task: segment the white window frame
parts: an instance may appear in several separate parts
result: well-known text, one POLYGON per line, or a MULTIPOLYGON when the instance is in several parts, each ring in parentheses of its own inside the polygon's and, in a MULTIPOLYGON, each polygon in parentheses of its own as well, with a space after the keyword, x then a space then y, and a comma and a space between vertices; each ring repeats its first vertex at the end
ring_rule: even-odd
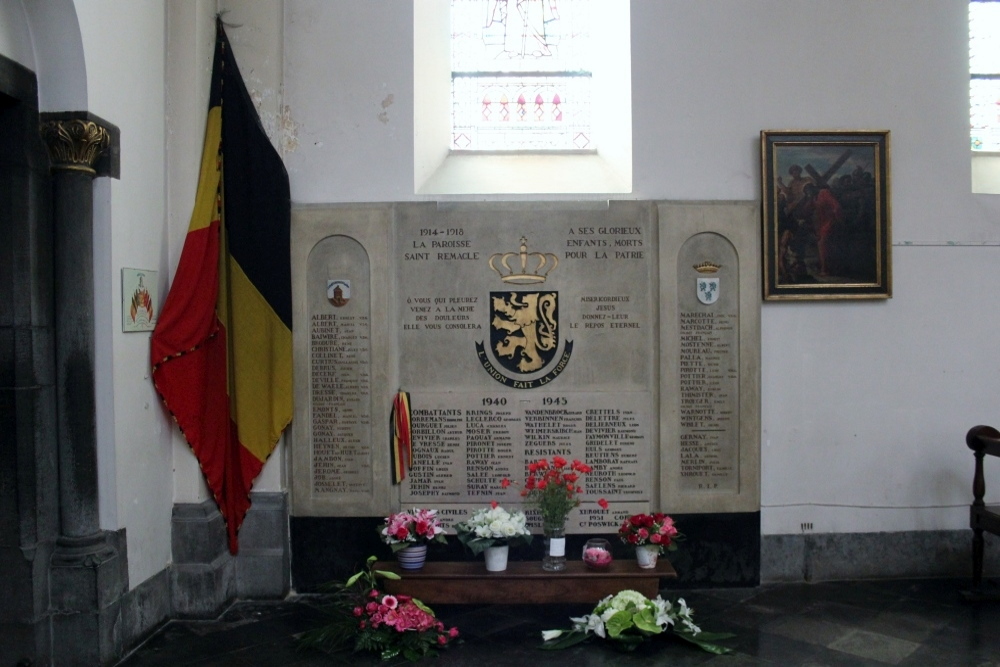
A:
POLYGON ((467 152, 451 150, 451 127, 450 0, 414 0, 414 192, 419 195, 499 194, 580 194, 589 193, 618 194, 632 192, 631 48, 629 0, 598 0, 595 21, 608 48, 595 63, 593 73, 593 131, 599 142, 597 150, 588 154, 548 152, 509 152, 497 151, 467 152))

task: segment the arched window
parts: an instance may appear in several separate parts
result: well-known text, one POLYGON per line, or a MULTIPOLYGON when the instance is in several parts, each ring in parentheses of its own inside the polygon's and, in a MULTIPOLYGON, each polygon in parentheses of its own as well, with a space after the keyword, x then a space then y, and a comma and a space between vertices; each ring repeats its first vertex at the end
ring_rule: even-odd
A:
POLYGON ((972 192, 977 193, 1000 193, 1000 2, 993 0, 972 0, 969 5, 970 118, 970 144, 972 152, 972 192))
POLYGON ((513 151, 591 150, 596 147, 591 120, 591 109, 593 81, 590 0, 452 0, 451 24, 452 116, 452 150, 513 151))
POLYGON ((972 151, 1000 152, 1000 2, 979 0, 970 3, 969 9, 970 51, 970 134, 972 151))
POLYGON ((631 75, 628 0, 417 0, 414 6, 415 191, 420 194, 523 193, 619 193, 631 191, 631 75))

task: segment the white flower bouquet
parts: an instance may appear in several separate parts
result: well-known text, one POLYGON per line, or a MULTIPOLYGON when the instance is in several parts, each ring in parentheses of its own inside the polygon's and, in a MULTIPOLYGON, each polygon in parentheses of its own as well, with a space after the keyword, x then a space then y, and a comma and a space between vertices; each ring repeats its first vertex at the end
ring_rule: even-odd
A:
POLYGON ((494 501, 490 507, 475 511, 470 518, 455 525, 458 539, 474 554, 478 554, 493 546, 530 544, 532 536, 526 525, 526 515, 520 511, 509 512, 494 501))
POLYGON ((550 630, 542 632, 545 649, 563 649, 587 640, 593 635, 613 642, 616 647, 626 651, 632 651, 640 644, 667 631, 698 646, 708 652, 718 654, 728 653, 731 649, 715 644, 717 640, 729 638, 735 636, 728 633, 705 633, 691 620, 692 611, 681 597, 675 604, 660 598, 650 599, 635 590, 624 590, 600 601, 591 614, 578 618, 571 618, 574 628, 567 630, 550 630))

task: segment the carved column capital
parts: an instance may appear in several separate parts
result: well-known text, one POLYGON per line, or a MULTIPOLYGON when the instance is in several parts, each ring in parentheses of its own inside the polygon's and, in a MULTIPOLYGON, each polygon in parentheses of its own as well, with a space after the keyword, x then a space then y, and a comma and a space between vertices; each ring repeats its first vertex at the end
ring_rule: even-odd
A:
POLYGON ((94 121, 82 119, 63 119, 61 120, 43 120, 40 124, 40 132, 48 150, 53 169, 62 170, 77 170, 96 175, 95 166, 111 145, 111 137, 108 130, 94 121))

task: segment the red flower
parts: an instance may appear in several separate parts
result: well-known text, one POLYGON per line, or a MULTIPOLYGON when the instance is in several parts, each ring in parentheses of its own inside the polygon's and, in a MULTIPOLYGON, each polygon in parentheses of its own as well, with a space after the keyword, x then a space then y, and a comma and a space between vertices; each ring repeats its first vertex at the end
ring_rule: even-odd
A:
POLYGON ((448 641, 447 637, 443 635, 439 635, 437 638, 437 643, 442 646, 446 645, 448 641))
POLYGON ((458 637, 459 635, 459 631, 457 627, 453 627, 448 630, 448 633, 449 637, 453 639, 458 637))
POLYGON ((558 468, 564 468, 567 464, 567 460, 562 457, 557 455, 553 457, 553 465, 558 468))
POLYGON ((396 530, 395 538, 399 540, 406 540, 409 534, 408 530, 405 526, 401 526, 396 530))
POLYGON ((509 487, 511 484, 510 480, 504 477, 501 481, 501 487, 505 489, 509 487))
POLYGON ((492 509, 496 509, 497 508, 499 504, 497 501, 493 500, 490 504, 492 509))
POLYGON ((609 505, 608 501, 604 498, 600 498, 597 502, 598 505, 603 509, 608 509, 609 505))

